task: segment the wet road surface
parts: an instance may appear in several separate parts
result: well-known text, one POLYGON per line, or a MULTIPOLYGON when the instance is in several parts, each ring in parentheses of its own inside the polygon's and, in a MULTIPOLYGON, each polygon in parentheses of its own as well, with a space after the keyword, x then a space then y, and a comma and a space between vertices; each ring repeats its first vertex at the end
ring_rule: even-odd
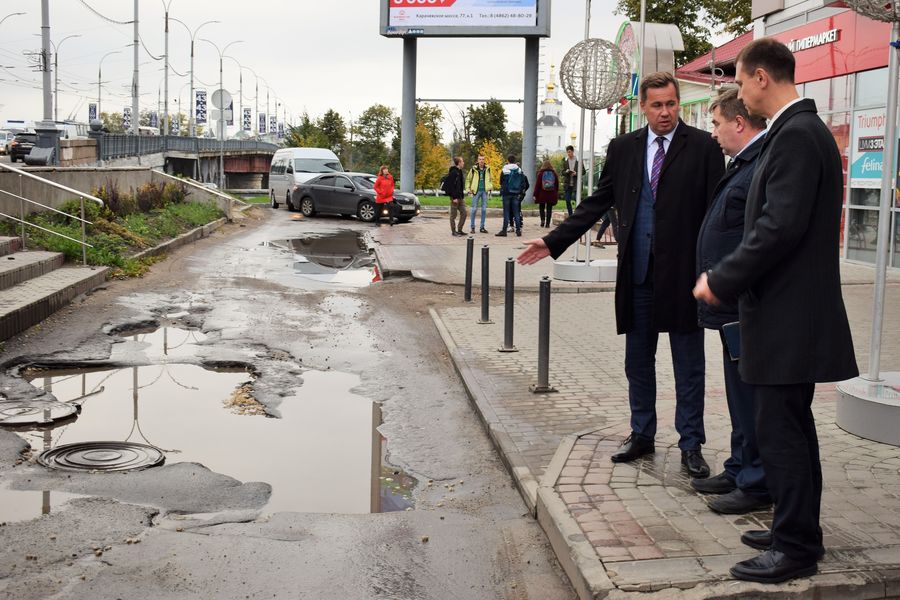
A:
POLYGON ((5 345, 0 393, 11 398, 54 398, 82 405, 77 420, 58 427, 0 433, 0 528, 0 597, 21 598, 423 598, 573 599, 573 592, 556 564, 545 537, 526 510, 474 414, 427 313, 429 307, 460 300, 450 289, 409 280, 383 279, 372 257, 368 225, 337 218, 297 219, 288 211, 257 208, 238 223, 169 257, 142 280, 115 282, 5 345), (148 442, 166 450, 166 465, 126 474, 54 472, 34 463, 36 454, 57 444, 102 439, 148 442), (24 440, 32 447, 21 459, 24 440))

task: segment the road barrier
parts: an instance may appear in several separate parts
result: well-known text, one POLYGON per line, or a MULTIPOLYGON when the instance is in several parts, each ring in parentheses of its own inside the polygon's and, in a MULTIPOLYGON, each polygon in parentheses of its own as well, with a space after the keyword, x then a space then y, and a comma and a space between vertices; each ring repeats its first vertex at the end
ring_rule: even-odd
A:
POLYGON ((550 332, 550 316, 551 282, 549 276, 544 276, 540 282, 539 301, 539 326, 538 349, 538 382, 528 388, 534 393, 546 393, 558 391, 549 385, 549 354, 550 332))
POLYGON ((470 235, 467 240, 467 242, 465 276, 465 283, 464 302, 472 302, 472 276, 474 247, 474 238, 470 235))
POLYGON ((482 248, 482 272, 481 295, 481 319, 477 322, 480 324, 493 324, 489 317, 489 246, 485 244, 482 248))
POLYGON ((515 277, 514 273, 515 265, 515 261, 512 257, 508 257, 505 264, 505 294, 504 317, 504 339, 503 346, 498 350, 501 352, 516 352, 518 351, 513 342, 514 318, 514 295, 515 277))

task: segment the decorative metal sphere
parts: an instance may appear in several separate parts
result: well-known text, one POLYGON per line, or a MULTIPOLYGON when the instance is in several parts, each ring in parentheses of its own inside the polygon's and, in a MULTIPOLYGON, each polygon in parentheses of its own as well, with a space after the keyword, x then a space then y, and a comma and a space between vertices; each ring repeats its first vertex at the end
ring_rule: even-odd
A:
POLYGON ((625 93, 631 81, 631 70, 628 58, 613 44, 603 39, 587 39, 573 46, 563 58, 560 68, 561 85, 566 95, 576 106, 590 110, 600 110, 616 104, 625 93))
POLYGON ((888 22, 900 22, 900 0, 895 0, 891 1, 885 0, 847 0, 847 4, 855 11, 871 19, 888 22))

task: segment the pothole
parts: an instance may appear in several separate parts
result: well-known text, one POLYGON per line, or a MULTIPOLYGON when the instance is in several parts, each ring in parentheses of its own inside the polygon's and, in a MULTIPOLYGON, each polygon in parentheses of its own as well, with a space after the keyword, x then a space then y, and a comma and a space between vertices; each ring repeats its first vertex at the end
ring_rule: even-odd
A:
POLYGON ((309 281, 345 287, 364 287, 381 280, 381 274, 372 248, 366 243, 364 234, 350 230, 341 230, 335 232, 309 235, 302 237, 263 243, 264 246, 279 248, 293 253, 293 269, 295 274, 309 281))
MULTIPOLYGON (((384 440, 376 428, 381 424, 380 405, 349 391, 360 384, 358 376, 334 371, 303 373, 303 383, 279 405, 282 418, 267 418, 254 405, 248 373, 215 371, 189 364, 166 363, 153 365, 91 370, 44 370, 26 373, 32 384, 51 393, 63 404, 78 400, 83 407, 76 421, 52 429, 20 433, 38 453, 65 445, 110 440, 143 444, 163 450, 166 463, 195 462, 244 482, 261 481, 272 485, 272 494, 263 513, 283 511, 345 513, 359 514, 403 510, 413 506, 412 495, 417 480, 384 462, 384 440)), ((106 453, 87 457, 96 462, 111 458, 106 453)))

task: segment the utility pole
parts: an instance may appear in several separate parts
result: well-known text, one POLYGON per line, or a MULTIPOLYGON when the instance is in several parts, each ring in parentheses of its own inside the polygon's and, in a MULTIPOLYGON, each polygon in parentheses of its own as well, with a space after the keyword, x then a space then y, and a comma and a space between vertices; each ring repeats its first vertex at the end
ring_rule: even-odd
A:
POLYGON ((163 135, 170 135, 169 116, 169 24, 169 10, 172 0, 167 3, 163 3, 165 11, 164 14, 164 36, 165 40, 164 57, 164 88, 163 127, 163 135))
POLYGON ((41 29, 42 45, 42 58, 41 65, 43 84, 43 121, 49 121, 53 118, 52 103, 50 56, 51 51, 50 36, 49 9, 49 0, 42 0, 41 4, 42 12, 42 25, 41 29))
POLYGON ((134 0, 134 36, 133 47, 134 65, 132 91, 132 118, 131 133, 137 136, 139 124, 139 28, 139 0, 134 0))
POLYGON ((220 22, 216 20, 212 20, 204 22, 191 31, 187 24, 176 18, 172 17, 171 20, 180 24, 185 27, 190 37, 191 42, 190 47, 190 88, 189 111, 189 121, 188 125, 189 133, 190 138, 195 136, 195 109, 194 86, 194 68, 195 46, 196 36, 200 29, 206 25, 220 22))

